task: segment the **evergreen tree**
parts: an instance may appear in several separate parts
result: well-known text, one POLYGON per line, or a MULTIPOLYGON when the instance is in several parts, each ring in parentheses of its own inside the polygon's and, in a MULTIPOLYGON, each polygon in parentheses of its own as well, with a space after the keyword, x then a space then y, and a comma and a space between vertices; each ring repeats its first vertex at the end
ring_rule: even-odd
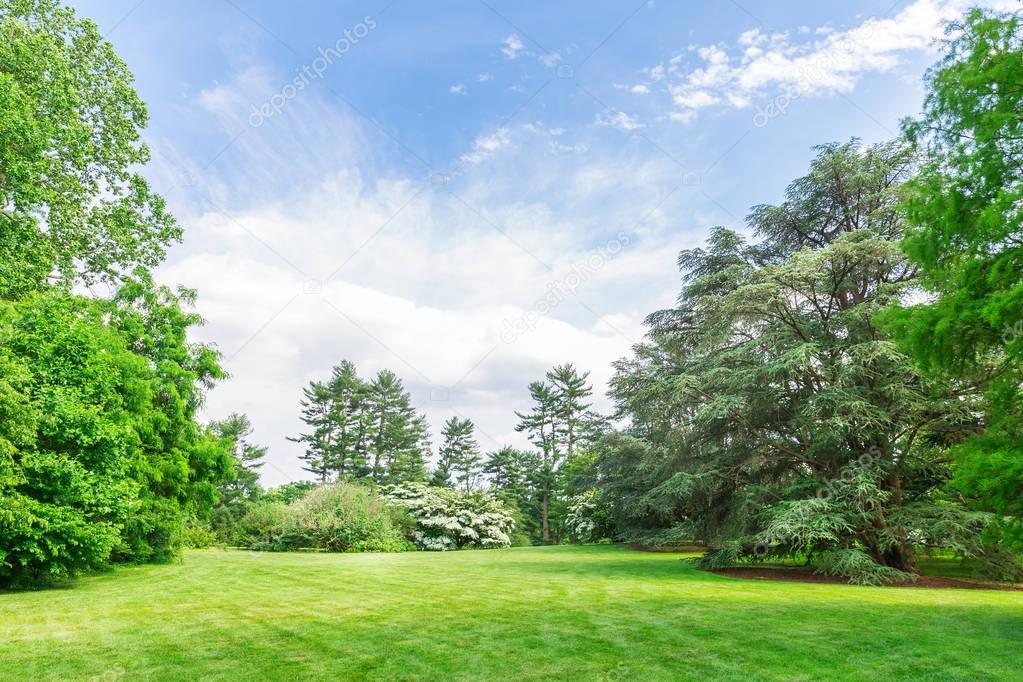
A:
POLYGON ((443 432, 444 441, 440 449, 440 464, 434 479, 441 485, 449 484, 452 475, 456 484, 466 492, 471 492, 477 488, 483 465, 482 458, 478 444, 474 437, 474 423, 469 419, 461 419, 452 416, 445 424, 443 432))
POLYGON ((370 476, 377 483, 396 483, 425 480, 427 455, 429 449, 428 428, 424 416, 417 414, 411 402, 411 396, 405 389, 400 379, 390 370, 383 370, 370 382, 367 394, 367 412, 370 476))
POLYGON ((714 549, 703 558, 706 565, 728 564, 743 556, 811 555, 820 570, 866 583, 903 580, 916 570, 914 547, 947 547, 980 560, 989 556, 980 536, 992 517, 966 508, 947 488, 946 449, 973 431, 981 400, 974 390, 924 378, 874 321, 879 311, 914 294, 916 270, 899 249, 904 226, 898 210, 899 186, 913 168, 913 154, 899 143, 862 148, 855 142, 822 146, 807 175, 791 184, 782 205, 754 207, 748 222, 764 240, 751 246, 733 230, 715 229, 707 249, 684 250, 678 259, 686 281, 677 307, 650 315, 651 331, 632 359, 618 363, 612 391, 623 413, 633 417, 633 430, 652 446, 621 443, 638 466, 602 466, 609 483, 616 470, 627 477, 645 479, 643 487, 614 484, 619 491, 640 490, 626 505, 638 510, 656 510, 668 536, 701 535, 714 549))
POLYGON ((368 401, 369 388, 359 376, 353 363, 346 360, 332 370, 332 376, 327 386, 331 402, 329 415, 334 433, 329 450, 330 466, 338 480, 363 477, 367 472, 367 461, 365 444, 366 412, 368 401))
POLYGON ((303 389, 303 398, 300 403, 302 408, 302 420, 311 430, 296 437, 287 437, 291 441, 305 444, 305 452, 299 457, 307 463, 302 469, 313 474, 321 484, 329 483, 333 470, 333 456, 334 440, 336 433, 333 410, 333 402, 329 388, 325 383, 313 381, 309 386, 303 389))
POLYGON ((564 449, 566 458, 572 458, 580 441, 589 442, 594 434, 599 420, 590 410, 591 404, 583 401, 592 395, 592 386, 587 384, 588 372, 580 374, 570 362, 555 367, 547 373, 546 378, 553 390, 556 405, 557 423, 558 428, 555 434, 564 449))
POLYGON ((492 491, 497 498, 515 510, 517 518, 516 528, 532 538, 540 539, 541 529, 541 506, 538 502, 538 491, 533 484, 533 473, 539 470, 539 457, 536 452, 506 446, 488 454, 483 465, 483 473, 489 477, 492 491))
POLYGON ((490 477, 491 486, 499 493, 508 492, 514 494, 521 494, 526 485, 526 474, 529 454, 509 446, 505 446, 488 454, 483 465, 482 472, 490 477))
POLYGON ((248 500, 259 496, 262 490, 259 484, 259 470, 264 464, 263 460, 268 450, 267 446, 252 444, 249 440, 252 434, 252 426, 248 417, 243 414, 232 413, 226 419, 211 422, 210 429, 219 438, 226 441, 235 463, 235 479, 220 485, 220 506, 230 505, 240 500, 248 500))
POLYGON ((541 537, 543 543, 548 544, 552 541, 550 517, 551 504, 557 469, 565 455, 559 439, 560 422, 559 417, 559 403, 556 389, 551 385, 542 381, 535 381, 529 384, 529 391, 533 404, 531 411, 525 414, 516 412, 519 422, 516 426, 516 431, 525 432, 530 440, 540 451, 538 466, 529 474, 539 490, 540 499, 541 537))
POLYGON ((261 498, 263 494, 263 490, 259 483, 259 470, 264 464, 263 460, 268 450, 267 446, 254 445, 249 440, 252 433, 251 422, 245 414, 231 414, 226 419, 209 423, 209 430, 219 439, 225 443, 226 450, 232 454, 234 467, 233 478, 222 483, 218 486, 219 499, 213 511, 211 526, 223 542, 234 542, 236 538, 236 530, 238 521, 247 511, 251 503, 261 498))

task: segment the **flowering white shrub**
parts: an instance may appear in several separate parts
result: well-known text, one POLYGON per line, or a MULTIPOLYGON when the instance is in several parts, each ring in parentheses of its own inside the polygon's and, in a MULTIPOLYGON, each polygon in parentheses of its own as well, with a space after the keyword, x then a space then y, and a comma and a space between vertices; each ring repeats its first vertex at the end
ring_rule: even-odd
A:
POLYGON ((413 540, 420 549, 440 551, 462 548, 491 548, 508 547, 511 543, 509 535, 514 527, 514 520, 502 503, 486 493, 464 493, 448 488, 430 486, 423 483, 408 483, 389 487, 384 490, 384 497, 396 505, 403 507, 416 522, 413 540))
POLYGON ((597 489, 592 489, 573 497, 569 500, 565 524, 571 538, 579 542, 593 542, 604 539, 610 536, 610 528, 607 514, 597 489))

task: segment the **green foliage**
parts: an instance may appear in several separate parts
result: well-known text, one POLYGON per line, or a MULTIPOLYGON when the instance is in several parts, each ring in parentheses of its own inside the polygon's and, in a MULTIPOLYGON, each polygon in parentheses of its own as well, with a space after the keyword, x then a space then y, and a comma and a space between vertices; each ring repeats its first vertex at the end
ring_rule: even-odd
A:
POLYGON ((148 118, 146 108, 134 90, 131 72, 91 21, 78 19, 55 0, 2 0, 0 6, 0 204, 0 297, 15 297, 40 288, 54 268, 63 282, 115 281, 138 265, 154 266, 163 258, 165 246, 180 238, 180 230, 136 168, 149 160, 149 151, 140 139, 148 118))
POLYGON ((208 515, 218 482, 230 472, 231 459, 216 440, 202 433, 193 419, 201 401, 201 386, 219 373, 211 350, 186 342, 186 329, 196 320, 181 309, 182 299, 142 278, 127 284, 111 302, 58 293, 36 294, 17 302, 0 303, 0 364, 5 370, 0 385, 0 498, 6 519, 0 526, 0 580, 59 578, 102 565, 110 558, 125 561, 170 560, 180 550, 186 517, 208 515))
POLYGON ((499 500, 488 494, 479 492, 463 492, 444 487, 436 487, 421 483, 408 483, 387 488, 384 495, 387 499, 406 510, 415 522, 413 538, 417 547, 426 550, 446 550, 466 548, 494 548, 510 546, 514 520, 512 514, 499 500))
POLYGON ((903 209, 909 226, 903 246, 921 272, 921 282, 932 295, 928 301, 895 309, 885 317, 890 327, 924 370, 986 390, 984 432, 954 451, 958 463, 955 486, 986 509, 1006 518, 1003 538, 1023 546, 1023 296, 1023 89, 1023 19, 1018 15, 973 10, 960 22, 951 25, 944 58, 929 72, 923 117, 905 123, 906 134, 920 149, 923 160, 918 176, 907 185, 903 209))
POLYGON ((226 419, 212 422, 208 427, 209 431, 221 441, 234 460, 232 476, 218 487, 218 499, 211 518, 210 525, 222 544, 236 544, 238 535, 238 522, 251 504, 262 497, 263 491, 259 483, 259 469, 263 464, 262 460, 266 455, 267 447, 255 445, 249 442, 252 432, 252 425, 247 416, 240 414, 231 414, 226 419))
POLYGON ((580 446, 592 443, 602 428, 603 420, 590 410, 590 404, 582 402, 592 394, 592 387, 587 383, 588 373, 579 374, 572 364, 565 364, 548 371, 544 381, 535 381, 529 384, 529 391, 533 404, 529 413, 515 413, 519 420, 515 430, 525 433, 538 450, 538 456, 532 459, 526 471, 532 494, 521 508, 539 521, 539 541, 545 544, 560 540, 562 534, 567 502, 564 495, 565 479, 561 471, 563 465, 574 458, 580 446))
POLYGON ((879 564, 860 548, 850 548, 848 549, 838 549, 822 553, 818 561, 817 572, 829 575, 841 576, 847 578, 850 583, 864 585, 879 585, 899 583, 915 580, 915 574, 879 564))
POLYGON ((353 363, 345 361, 332 370, 331 378, 325 382, 313 382, 303 390, 302 418, 310 431, 290 439, 305 445, 306 451, 302 457, 307 463, 306 470, 312 473, 323 483, 335 480, 369 479, 376 483, 394 483, 423 480, 426 475, 426 461, 429 448, 428 431, 424 416, 415 411, 409 394, 398 377, 389 370, 383 370, 369 383, 359 378, 353 363))
POLYGON ((914 547, 936 545, 975 556, 979 549, 965 540, 978 537, 989 517, 968 514, 946 491, 950 474, 944 451, 971 434, 981 399, 974 390, 921 376, 906 356, 873 321, 879 311, 914 294, 915 268, 899 250, 903 228, 898 206, 900 185, 912 169, 912 151, 897 143, 865 148, 854 143, 822 146, 807 175, 790 184, 783 205, 753 207, 748 223, 763 240, 749 245, 739 234, 720 228, 713 232, 707 248, 683 251, 678 259, 686 282, 677 307, 650 315, 648 341, 636 348, 634 358, 619 362, 611 391, 643 443, 624 437, 609 443, 597 460, 612 516, 637 530, 698 538, 713 546, 707 562, 771 554, 806 553, 855 581, 871 580, 862 560, 875 564, 874 575, 914 572, 914 547))
POLYGON ((221 536, 216 532, 206 523, 194 518, 191 518, 186 521, 182 535, 182 544, 184 548, 191 549, 206 549, 221 544, 222 540, 221 536))
POLYGON ((251 548, 275 551, 292 551, 302 549, 314 549, 332 552, 392 552, 409 550, 411 546, 402 534, 401 513, 365 487, 354 483, 338 483, 315 488, 288 507, 274 502, 256 504, 242 523, 245 533, 254 538, 251 548))
POLYGON ((263 500, 275 502, 282 502, 285 504, 289 504, 304 497, 310 491, 316 487, 315 483, 308 481, 300 481, 296 482, 291 482, 269 489, 262 497, 263 500))
POLYGON ((278 542, 290 509, 289 504, 284 501, 265 499, 247 506, 244 515, 238 520, 232 542, 235 546, 244 547, 260 550, 279 550, 278 542))
POLYGON ((452 417, 446 421, 442 434, 443 440, 439 453, 439 462, 433 478, 433 485, 451 485, 450 477, 454 477, 454 483, 465 492, 471 492, 479 486, 483 463, 478 444, 474 436, 475 426, 471 420, 452 417))

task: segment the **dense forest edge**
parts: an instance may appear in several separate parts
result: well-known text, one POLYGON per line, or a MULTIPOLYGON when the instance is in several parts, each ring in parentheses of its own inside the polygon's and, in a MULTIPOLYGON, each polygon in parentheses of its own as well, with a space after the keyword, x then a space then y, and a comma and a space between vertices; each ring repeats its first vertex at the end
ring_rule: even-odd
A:
POLYGON ((927 72, 921 115, 904 121, 899 139, 867 146, 856 139, 819 145, 805 175, 790 182, 781 203, 752 205, 742 231, 717 226, 702 246, 679 253, 680 291, 675 306, 648 315, 646 338, 616 363, 609 388, 614 414, 595 412, 590 374, 568 358, 527 385, 531 408, 514 416, 530 447, 482 451, 471 417, 451 417, 434 452, 428 423, 397 374, 386 369, 368 377, 343 357, 295 398, 305 429, 288 437, 304 447, 303 465, 311 480, 265 489, 259 478, 269 450, 252 440, 252 422, 242 413, 206 423, 200 418, 206 394, 226 377, 217 348, 190 340, 197 291, 156 283, 152 273, 184 232, 142 173, 151 153, 141 138, 148 116, 129 70, 93 22, 52 0, 0 0, 0 588, 46 586, 112 565, 175 561, 185 548, 240 547, 256 551, 396 552, 602 542, 707 548, 696 561, 706 570, 787 561, 854 583, 874 585, 912 582, 931 556, 955 557, 984 581, 1023 582, 1023 24, 1019 15, 974 9, 948 27, 941 60, 927 72))

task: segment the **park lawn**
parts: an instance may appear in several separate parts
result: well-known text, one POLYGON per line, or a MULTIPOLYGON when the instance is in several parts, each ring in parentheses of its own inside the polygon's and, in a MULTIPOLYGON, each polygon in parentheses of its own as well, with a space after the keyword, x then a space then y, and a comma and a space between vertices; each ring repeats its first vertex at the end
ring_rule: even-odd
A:
POLYGON ((610 545, 405 554, 264 554, 220 550, 188 552, 180 564, 126 568, 77 580, 70 588, 0 594, 0 679, 211 680, 372 679, 809 680, 813 679, 932 680, 1023 679, 1023 592, 943 589, 893 588, 740 580, 700 572, 676 554, 641 553, 610 545))

